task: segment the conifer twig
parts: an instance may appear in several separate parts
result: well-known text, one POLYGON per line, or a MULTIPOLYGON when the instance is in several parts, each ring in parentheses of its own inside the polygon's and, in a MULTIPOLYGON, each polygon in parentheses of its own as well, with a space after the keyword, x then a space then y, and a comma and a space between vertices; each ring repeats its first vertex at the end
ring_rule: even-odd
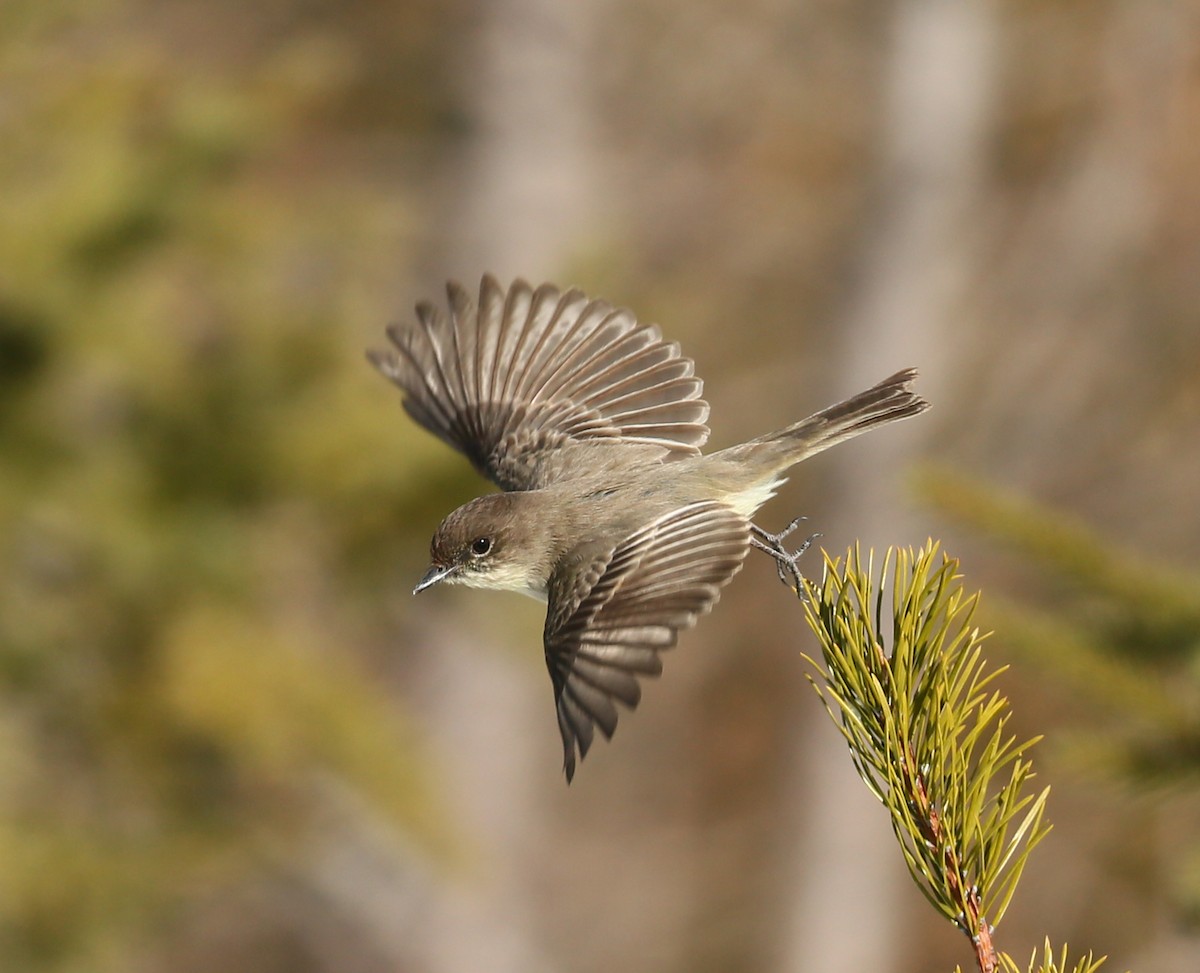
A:
POLYGON ((919 552, 888 550, 877 583, 872 560, 851 549, 844 560, 827 558, 821 583, 804 582, 806 617, 821 643, 821 661, 809 660, 818 672, 812 684, 846 740, 859 775, 888 811, 910 874, 931 904, 969 936, 980 973, 1018 968, 993 943, 994 928, 1002 918, 1030 853, 1050 829, 1043 818, 1049 788, 1033 794, 1027 787, 1034 774, 1026 753, 1037 739, 1020 742, 1007 730, 1009 702, 990 685, 1003 670, 990 668, 981 655, 982 634, 970 624, 977 597, 964 595, 955 561, 941 554, 932 541, 919 552), (884 588, 891 582, 890 632, 884 633, 884 588))

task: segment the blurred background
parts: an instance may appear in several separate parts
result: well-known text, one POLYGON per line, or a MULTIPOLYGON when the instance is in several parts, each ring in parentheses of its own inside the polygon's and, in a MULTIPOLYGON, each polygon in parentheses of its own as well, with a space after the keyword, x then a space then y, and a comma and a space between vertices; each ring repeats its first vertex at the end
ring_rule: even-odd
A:
POLYGON ((579 286, 661 324, 706 378, 716 446, 776 428, 912 364, 935 411, 806 463, 759 518, 770 529, 806 512, 828 550, 941 540, 985 599, 980 615, 1023 736, 1047 734, 1035 756, 1056 830, 1036 852, 996 942, 1022 958, 1044 939, 1110 955, 1112 970, 1193 971, 1200 962, 1200 2, 1124 0, 406 0, 9 0, 0 6, 0 971, 631 971, 948 970, 971 954, 910 885, 886 824, 803 677, 814 640, 767 558, 753 558, 712 615, 685 639, 609 745, 598 744, 567 789, 540 643, 541 607, 524 599, 454 589, 410 597, 438 519, 483 488, 463 460, 416 428, 362 352, 452 276, 474 287, 483 271, 579 286))

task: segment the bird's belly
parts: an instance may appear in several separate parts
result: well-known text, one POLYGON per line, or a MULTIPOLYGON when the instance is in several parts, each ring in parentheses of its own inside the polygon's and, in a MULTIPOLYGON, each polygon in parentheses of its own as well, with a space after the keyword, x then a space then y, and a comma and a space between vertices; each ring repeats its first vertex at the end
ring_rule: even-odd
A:
POLYGON ((681 462, 653 469, 653 475, 634 478, 608 489, 592 491, 588 498, 593 502, 586 508, 590 516, 581 516, 581 527, 592 527, 600 525, 632 531, 659 517, 687 504, 707 500, 714 500, 727 504, 738 513, 748 519, 771 498, 786 480, 785 476, 774 476, 747 486, 729 488, 731 480, 745 479, 740 470, 715 468, 681 462))
POLYGON ((768 481, 760 483, 738 492, 726 495, 723 500, 737 512, 748 519, 752 518, 759 508, 775 495, 778 489, 785 481, 786 477, 776 477, 768 481))

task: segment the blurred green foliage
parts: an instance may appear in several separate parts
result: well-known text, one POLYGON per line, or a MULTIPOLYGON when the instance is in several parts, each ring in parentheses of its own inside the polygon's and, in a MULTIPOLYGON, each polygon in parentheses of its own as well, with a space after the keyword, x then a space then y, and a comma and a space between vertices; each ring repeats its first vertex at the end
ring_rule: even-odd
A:
POLYGON ((327 178, 299 123, 345 98, 357 82, 345 53, 300 34, 280 39, 269 57, 222 71, 135 28, 147 5, 116 3, 6 3, 0 13, 0 514, 0 970, 118 969, 178 902, 300 853, 335 784, 437 855, 454 840, 419 740, 362 647, 385 643, 390 629, 383 614, 394 552, 428 495, 411 471, 452 461, 400 420, 392 397, 362 360, 365 327, 385 323, 387 288, 403 250, 406 201, 363 182, 327 178))
MULTIPOLYGON (((1069 725, 1058 730, 1053 751, 1068 765, 1099 780, 1119 784, 1133 795, 1171 796, 1194 805, 1200 794, 1200 576, 1123 549, 1062 511, 1045 508, 943 468, 929 468, 918 477, 918 488, 927 501, 941 512, 996 541, 1042 571, 1042 583, 1019 598, 991 594, 985 607, 986 620, 1004 633, 1005 645, 1083 703, 1083 707, 1059 706, 1069 725)), ((1192 826, 1171 826, 1171 854, 1161 865, 1167 872, 1158 882, 1180 918, 1193 924, 1200 920, 1200 831, 1192 814, 1183 816, 1192 826)))

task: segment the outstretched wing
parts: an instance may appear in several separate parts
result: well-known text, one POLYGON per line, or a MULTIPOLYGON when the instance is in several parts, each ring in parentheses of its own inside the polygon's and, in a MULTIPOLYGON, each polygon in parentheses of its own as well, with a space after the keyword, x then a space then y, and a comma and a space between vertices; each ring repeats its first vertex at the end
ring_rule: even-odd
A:
POLYGON ((549 283, 534 289, 519 279, 505 292, 491 275, 482 279, 478 308, 459 284, 448 283, 449 318, 427 301, 416 306, 417 323, 387 329, 394 350, 368 353, 371 361, 404 392, 404 406, 417 422, 466 455, 481 473, 506 490, 534 489, 554 478, 553 452, 573 441, 604 440, 637 445, 651 458, 696 454, 707 438, 708 405, 700 398, 702 382, 693 375, 693 362, 680 356, 677 344, 663 342, 657 327, 639 324, 632 313, 571 290, 562 293, 549 283))
POLYGON ((551 577, 544 643, 546 659, 554 689, 558 722, 564 749, 564 770, 569 783, 574 774, 577 750, 580 760, 588 753, 596 726, 609 739, 618 724, 617 702, 631 709, 641 700, 638 678, 661 673, 660 652, 675 645, 679 630, 688 628, 718 600, 721 588, 739 571, 749 546, 749 522, 724 504, 707 501, 684 506, 663 516, 628 537, 614 549, 579 564, 566 563, 551 577))

